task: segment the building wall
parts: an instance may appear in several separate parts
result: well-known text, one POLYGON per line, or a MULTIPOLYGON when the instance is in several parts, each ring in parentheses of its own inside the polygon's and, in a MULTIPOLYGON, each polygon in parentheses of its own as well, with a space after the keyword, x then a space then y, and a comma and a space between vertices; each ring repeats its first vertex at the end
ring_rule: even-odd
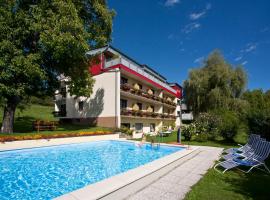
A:
POLYGON ((75 98, 75 96, 71 96, 67 93, 66 104, 66 109, 67 113, 66 120, 72 119, 72 123, 83 123, 88 124, 89 122, 95 124, 99 126, 110 127, 119 127, 120 125, 120 74, 119 70, 115 69, 115 70, 104 73, 94 76, 95 82, 92 95, 89 98, 85 97, 81 97, 75 98), (79 102, 83 102, 83 110, 79 110, 79 102))
POLYGON ((140 138, 142 135, 142 133, 150 133, 150 124, 153 123, 155 124, 155 133, 158 133, 158 131, 161 131, 163 123, 162 120, 158 119, 153 119, 135 118, 131 118, 121 117, 121 123, 129 123, 132 130, 136 130, 135 129, 135 123, 143 123, 143 131, 141 132, 136 132, 134 131, 133 136, 135 138, 140 138))

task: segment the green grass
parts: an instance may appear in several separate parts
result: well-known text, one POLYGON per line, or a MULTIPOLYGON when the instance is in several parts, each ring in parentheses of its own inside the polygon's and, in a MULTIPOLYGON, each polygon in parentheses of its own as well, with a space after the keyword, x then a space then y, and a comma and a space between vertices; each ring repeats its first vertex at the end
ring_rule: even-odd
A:
MULTIPOLYGON (((54 107, 48 106, 36 105, 32 105, 27 107, 25 108, 27 109, 21 110, 23 111, 17 110, 15 114, 14 131, 13 136, 32 135, 36 134, 38 132, 34 131, 33 132, 32 123, 36 120, 54 121, 58 121, 58 119, 53 116, 52 112, 54 111, 54 107)), ((76 125, 66 124, 64 125, 59 125, 59 127, 54 131, 42 131, 38 134, 46 135, 49 135, 59 133, 67 133, 88 132, 93 132, 97 131, 110 130, 109 128, 95 127, 90 127, 86 125, 76 125)), ((0 109, 0 115, 3 116, 3 111, 4 110, 0 109)), ((10 134, 4 134, 0 133, 0 136, 5 136, 10 134)), ((0 126, 2 122, 2 116, 0 119, 0 126)))
MULTIPOLYGON (((270 175, 264 173, 260 171, 255 169, 250 174, 246 174, 236 169, 228 171, 224 174, 218 173, 213 169, 209 169, 205 176, 195 185, 193 186, 191 191, 186 195, 185 200, 256 200, 264 200, 269 199, 270 195, 270 175)), ((203 146, 212 146, 216 147, 229 148, 237 146, 237 143, 246 143, 246 135, 241 135, 236 137, 238 142, 228 142, 219 138, 218 140, 202 142, 194 141, 195 140, 189 141, 182 140, 182 143, 185 144, 203 146)), ((167 137, 163 137, 163 142, 170 143, 176 142, 177 138, 177 133, 173 131, 172 135, 167 137)), ((156 137, 152 137, 148 136, 146 141, 151 141, 152 138, 157 141, 162 141, 162 138, 156 137)), ((270 166, 270 160, 266 163, 270 166)))
POLYGON ((269 199, 270 195, 270 177, 269 175, 257 170, 252 171, 248 175, 238 170, 233 170, 229 171, 224 174, 218 173, 214 169, 210 169, 204 177, 194 186, 193 186, 191 191, 186 195, 185 200, 200 200, 202 199, 213 200, 264 200, 269 199))
MULTIPOLYGON (((221 138, 220 138, 216 140, 211 140, 204 142, 199 142, 194 140, 190 141, 186 141, 185 142, 184 137, 182 137, 182 144, 190 145, 205 146, 223 147, 224 148, 236 147, 237 145, 237 143, 233 142, 229 142, 224 140, 221 138)), ((151 142, 152 138, 155 142, 161 141, 159 142, 168 143, 173 143, 177 141, 177 132, 175 131, 173 131, 171 135, 166 137, 152 136, 147 136, 147 141, 150 142, 151 142)), ((243 138, 241 143, 245 143, 245 138, 244 140, 243 138)), ((142 140, 140 139, 135 139, 138 140, 142 140)))

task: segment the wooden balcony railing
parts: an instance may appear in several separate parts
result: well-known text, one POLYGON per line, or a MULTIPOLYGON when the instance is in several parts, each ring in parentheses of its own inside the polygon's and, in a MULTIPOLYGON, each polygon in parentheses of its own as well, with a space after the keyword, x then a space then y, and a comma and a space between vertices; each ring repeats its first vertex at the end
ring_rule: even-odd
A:
POLYGON ((124 92, 129 92, 136 95, 150 99, 166 104, 176 107, 177 104, 164 98, 160 97, 156 95, 153 95, 149 94, 145 91, 141 89, 136 89, 130 85, 128 84, 121 84, 121 90, 126 91, 124 92))

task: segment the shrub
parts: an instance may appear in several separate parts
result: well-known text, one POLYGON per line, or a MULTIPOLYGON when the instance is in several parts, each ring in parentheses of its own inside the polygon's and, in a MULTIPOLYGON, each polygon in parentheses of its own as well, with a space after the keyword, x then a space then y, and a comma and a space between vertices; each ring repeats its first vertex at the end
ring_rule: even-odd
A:
POLYGON ((121 127, 120 130, 120 132, 125 134, 128 135, 132 135, 133 134, 133 130, 130 129, 126 127, 121 127))
POLYGON ((202 133, 198 134, 198 132, 195 137, 195 140, 199 142, 206 142, 207 141, 209 137, 207 133, 202 133))
POLYGON ((186 141, 190 141, 192 137, 192 136, 196 134, 196 127, 195 123, 191 123, 190 125, 182 127, 182 134, 185 138, 186 141))
POLYGON ((220 117, 214 113, 200 113, 198 117, 197 118, 194 123, 195 123, 196 127, 196 133, 200 135, 201 134, 205 134, 202 136, 201 137, 205 139, 209 138, 214 139, 218 134, 218 125, 220 121, 220 117))
POLYGON ((237 134, 242 124, 238 116, 235 112, 227 110, 221 110, 219 111, 218 111, 220 119, 218 123, 218 131, 220 132, 221 136, 228 140, 232 140, 235 135, 237 134))

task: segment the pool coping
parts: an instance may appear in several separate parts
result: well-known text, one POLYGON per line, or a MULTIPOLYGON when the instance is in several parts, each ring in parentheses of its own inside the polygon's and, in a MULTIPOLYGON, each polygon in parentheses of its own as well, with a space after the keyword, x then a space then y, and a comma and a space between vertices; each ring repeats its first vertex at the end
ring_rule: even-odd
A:
POLYGON ((0 143, 0 152, 16 150, 27 149, 44 147, 48 147, 61 145, 72 144, 90 142, 94 141, 107 140, 118 140, 119 138, 119 134, 111 134, 110 135, 106 135, 86 136, 74 137, 60 138, 46 139, 30 140, 12 141, 10 142, 0 143))
MULTIPOLYGON (((182 146, 170 144, 160 144, 161 146, 182 147, 186 148, 185 150, 181 150, 153 161, 146 164, 138 167, 116 175, 95 183, 91 184, 79 189, 75 190, 71 192, 55 198, 57 200, 81 200, 100 199, 120 189, 154 173, 160 170, 165 167, 170 165, 177 161, 198 150, 200 147, 194 146, 187 148, 187 146, 182 146)), ((136 141, 123 140, 126 142, 131 142, 136 143, 136 141)), ((122 140, 116 140, 119 141, 124 141, 122 140)))

